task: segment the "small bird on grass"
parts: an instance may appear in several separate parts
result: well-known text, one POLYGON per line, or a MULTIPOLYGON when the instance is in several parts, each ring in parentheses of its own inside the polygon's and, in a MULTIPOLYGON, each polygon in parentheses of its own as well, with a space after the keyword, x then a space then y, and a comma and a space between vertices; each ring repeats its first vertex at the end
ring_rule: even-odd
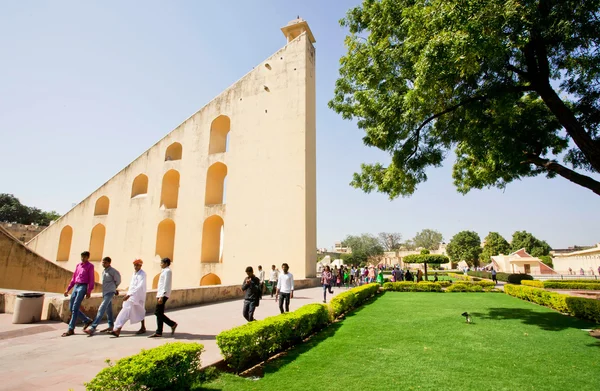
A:
POLYGON ((472 323, 472 319, 470 315, 470 314, 467 313, 469 312, 465 312, 460 315, 464 316, 466 318, 466 322, 467 324, 471 324, 472 323))

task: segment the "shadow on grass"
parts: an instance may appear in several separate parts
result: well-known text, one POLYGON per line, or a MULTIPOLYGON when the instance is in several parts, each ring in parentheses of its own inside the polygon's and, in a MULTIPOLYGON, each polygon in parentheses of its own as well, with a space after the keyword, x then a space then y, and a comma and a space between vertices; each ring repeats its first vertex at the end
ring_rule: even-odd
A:
POLYGON ((525 324, 537 326, 544 330, 553 331, 559 331, 571 328, 578 329, 587 329, 592 327, 593 323, 572 317, 556 312, 540 312, 529 309, 517 308, 490 308, 487 313, 472 313, 473 319, 504 320, 520 320, 525 324))

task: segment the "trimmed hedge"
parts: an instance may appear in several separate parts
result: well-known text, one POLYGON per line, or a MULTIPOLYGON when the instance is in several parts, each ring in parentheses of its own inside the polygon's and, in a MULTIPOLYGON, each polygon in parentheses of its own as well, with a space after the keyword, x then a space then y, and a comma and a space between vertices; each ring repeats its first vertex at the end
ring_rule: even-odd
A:
POLYGON ((600 284, 596 283, 591 283, 575 282, 567 281, 569 282, 563 281, 558 282, 556 281, 543 281, 543 288, 556 289, 563 289, 586 290, 600 290, 600 284))
POLYGON ((535 287, 540 288, 544 288, 544 284, 542 281, 534 280, 525 280, 521 281, 522 286, 523 285, 535 287))
POLYGON ((482 286, 473 284, 457 283, 456 283, 446 289, 446 292, 483 292, 484 290, 482 286))
MULTIPOLYGON (((492 277, 491 272, 479 271, 470 271, 466 273, 470 276, 483 278, 490 279, 491 281, 492 277)), ((499 281, 507 282, 508 280, 508 276, 511 275, 507 273, 497 272, 496 279, 499 281)))
POLYGON ((251 322, 222 332, 216 336, 217 343, 225 360, 230 367, 239 372, 253 364, 263 361, 278 352, 282 351, 304 339, 316 331, 326 326, 330 320, 329 310, 325 304, 308 304, 293 312, 281 314, 276 316, 265 318, 264 320, 251 322))
POLYGON ((421 282, 417 283, 413 282, 390 282, 383 285, 384 290, 388 291, 403 292, 442 292, 442 285, 438 282, 421 282))
POLYGON ((193 343, 173 342, 152 349, 144 350, 135 355, 118 360, 113 366, 108 359, 109 367, 101 370, 91 382, 85 384, 87 391, 102 391, 113 390, 117 391, 150 390, 188 390, 199 380, 200 372, 200 356, 203 350, 203 344, 193 343))
MULTIPOLYGON (((349 290, 339 294, 331 299, 330 304, 334 318, 336 318, 342 314, 347 312, 363 303, 377 292, 380 287, 378 283, 370 283, 372 284, 363 285, 349 290)), ((392 284, 388 282, 383 285, 392 284)))
POLYGON ((239 372, 255 364, 265 360, 273 355, 299 343, 312 334, 328 325, 331 321, 331 315, 336 317, 362 304, 379 290, 379 284, 373 283, 351 289, 336 296, 330 301, 330 307, 324 304, 308 304, 293 312, 281 314, 258 321, 251 322, 220 333, 216 336, 217 343, 228 366, 239 372))
POLYGON ((510 274, 508 277, 507 282, 510 284, 515 284, 520 285, 523 280, 533 280, 533 276, 526 274, 510 274))
POLYGON ((600 280, 592 279, 563 279, 559 280, 558 279, 554 280, 547 280, 544 282, 564 282, 583 283, 600 284, 600 280))
POLYGON ((593 299, 574 297, 568 295, 547 291, 543 289, 519 285, 505 285, 504 289, 506 293, 512 296, 548 307, 564 313, 568 313, 576 317, 600 323, 600 301, 593 299))

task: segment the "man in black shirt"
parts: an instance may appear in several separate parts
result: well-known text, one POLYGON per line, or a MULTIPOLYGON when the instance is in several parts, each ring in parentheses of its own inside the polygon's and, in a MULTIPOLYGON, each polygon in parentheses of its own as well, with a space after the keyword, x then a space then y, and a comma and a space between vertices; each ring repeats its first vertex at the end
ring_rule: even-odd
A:
POLYGON ((253 268, 250 266, 246 268, 246 272, 247 276, 244 281, 242 285, 242 289, 245 293, 244 301, 243 314, 244 318, 249 322, 254 320, 254 313, 255 309, 258 305, 261 297, 261 286, 259 278, 255 276, 253 272, 253 268))

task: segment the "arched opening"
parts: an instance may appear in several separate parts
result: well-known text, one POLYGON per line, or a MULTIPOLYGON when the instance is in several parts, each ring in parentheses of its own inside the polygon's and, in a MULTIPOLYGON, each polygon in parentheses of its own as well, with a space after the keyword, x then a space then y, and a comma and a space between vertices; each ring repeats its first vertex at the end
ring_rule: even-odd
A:
POLYGON ((220 278, 216 275, 212 273, 209 273, 201 278, 200 283, 201 286, 214 285, 219 285, 222 283, 221 282, 220 278))
POLYGON ((156 246, 155 254, 159 256, 161 259, 167 257, 173 261, 174 246, 175 232, 175 224, 173 220, 169 219, 165 219, 159 223, 157 231, 156 246))
POLYGON ((203 225, 202 244, 201 262, 206 263, 218 263, 222 261, 222 252, 223 232, 224 224, 223 220, 220 216, 214 215, 206 219, 203 225))
POLYGON ((210 166, 207 173, 207 177, 205 197, 205 205, 225 204, 225 182, 227 174, 227 167, 224 163, 217 162, 210 166))
POLYGON ((107 215, 108 215, 110 202, 108 197, 104 196, 102 196, 97 200, 95 205, 94 216, 107 215))
POLYGON ((148 188, 148 178, 145 174, 140 174, 135 178, 133 182, 131 194, 131 198, 138 196, 147 194, 148 188))
POLYGON ((94 282, 99 283, 100 281, 100 277, 98 272, 96 271, 94 271, 94 282))
POLYGON ((105 239, 106 230, 104 224, 98 224, 92 229, 89 249, 90 255, 89 261, 93 261, 100 262, 102 258, 103 251, 105 239))
POLYGON ((230 118, 224 115, 221 115, 214 120, 211 124, 210 138, 209 149, 209 154, 227 152, 228 150, 228 136, 230 129, 230 118))
POLYGON ((161 273, 158 273, 153 279, 152 285, 152 289, 157 289, 158 287, 159 280, 160 276, 161 273))
POLYGON ((164 206, 164 208, 169 209, 177 208, 178 200, 179 183, 180 177, 178 171, 174 170, 169 170, 164 176, 162 181, 161 202, 161 207, 164 206))
POLYGON ((175 142, 168 147, 165 153, 165 161, 181 160, 182 158, 182 146, 179 142, 175 142))
POLYGON ((72 227, 67 225, 61 231, 57 255, 56 261, 68 261, 71 247, 73 232, 72 227))

